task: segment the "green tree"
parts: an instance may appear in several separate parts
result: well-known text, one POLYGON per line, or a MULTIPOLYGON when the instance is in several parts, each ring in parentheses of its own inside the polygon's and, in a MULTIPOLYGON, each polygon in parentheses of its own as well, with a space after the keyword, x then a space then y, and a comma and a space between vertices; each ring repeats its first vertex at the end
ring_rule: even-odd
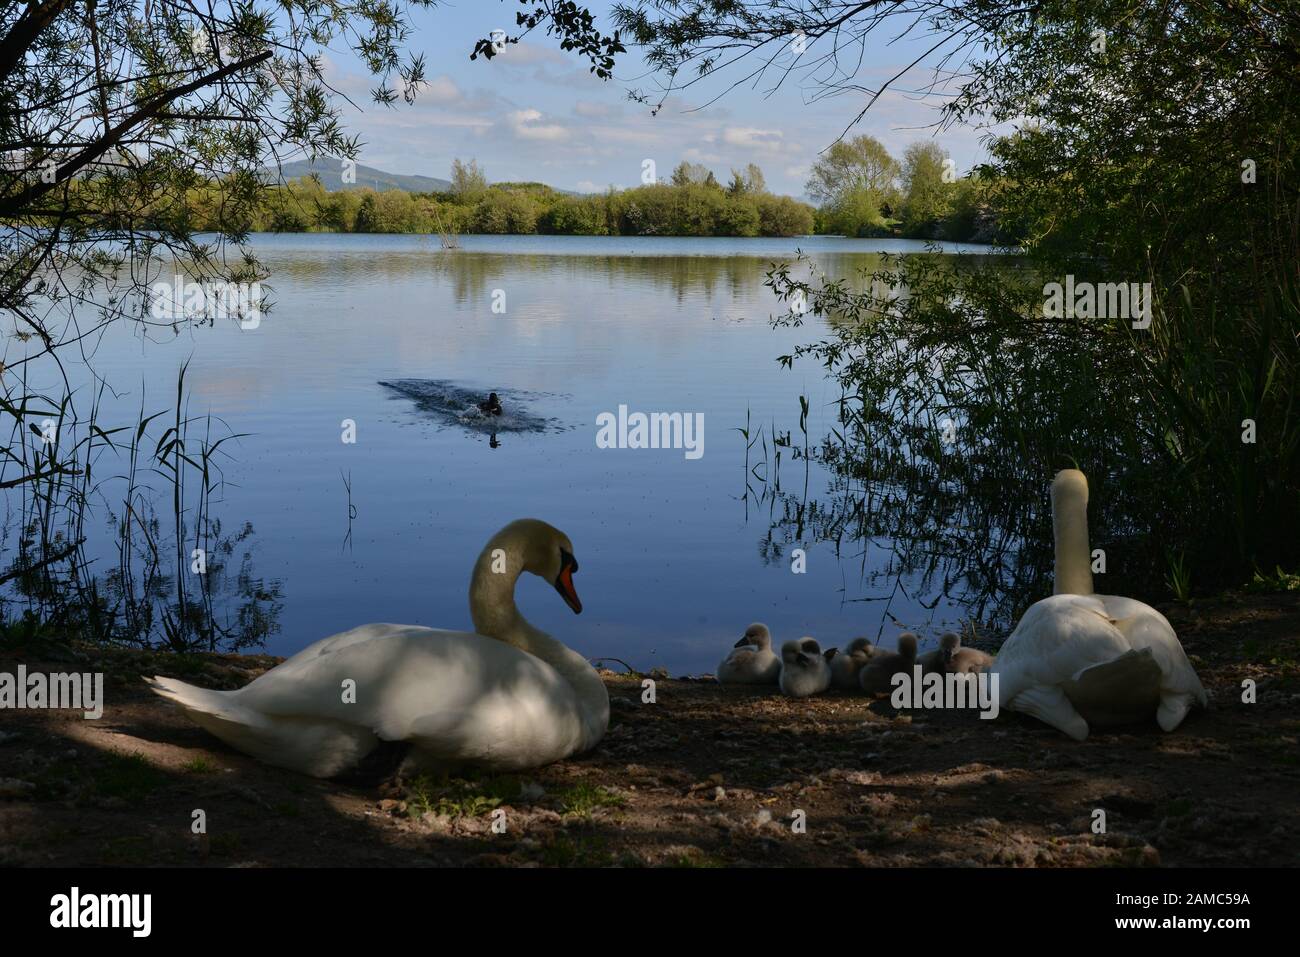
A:
POLYGON ((726 191, 734 195, 748 194, 753 195, 764 193, 766 189, 765 179, 761 169, 756 165, 750 162, 744 170, 731 169, 731 179, 726 191))
POLYGON ((486 177, 476 160, 472 159, 467 163, 463 163, 458 157, 452 160, 451 173, 451 193, 463 202, 476 202, 488 188, 486 177))
POLYGON ((386 224, 382 221, 377 202, 377 192, 367 188, 361 191, 362 197, 354 221, 354 230, 359 233, 382 233, 390 231, 385 228, 386 224))
POLYGON ((943 221, 950 215, 956 191, 955 182, 944 182, 948 154, 934 141, 923 141, 910 144, 905 151, 902 169, 902 189, 901 214, 903 235, 925 238, 937 238, 943 221))
MULTIPOLYGON (((1028 5, 1012 0, 920 0, 904 19, 880 15, 882 5, 633 0, 615 8, 614 23, 636 36, 644 58, 674 92, 726 67, 750 76, 800 33, 812 44, 801 77, 828 93, 842 90, 839 79, 816 71, 876 33, 926 31, 930 67, 969 58, 943 106, 942 125, 1017 124, 1020 132, 990 141, 991 163, 959 191, 945 230, 976 222, 990 205, 1002 231, 1014 230, 1026 256, 1010 271, 975 262, 938 266, 922 256, 881 272, 880 285, 906 294, 884 309, 874 295, 846 296, 833 287, 810 291, 826 311, 865 321, 837 323, 828 339, 801 353, 826 363, 851 397, 840 456, 846 483, 868 473, 891 485, 925 488, 912 512, 880 525, 867 505, 861 534, 919 543, 918 554, 933 556, 937 530, 923 517, 968 509, 964 489, 995 488, 1012 510, 965 519, 1025 543, 1051 537, 1041 506, 1043 477, 1068 461, 1082 465, 1108 507, 1096 533, 1122 544, 1132 587, 1159 594, 1171 556, 1209 588, 1246 579, 1253 569, 1300 562, 1300 205, 1300 7, 1293 3, 1042 0, 1028 5), (1115 316, 1044 317, 1044 284, 1068 276, 1092 284, 1151 283, 1149 327, 1115 316), (937 449, 927 416, 962 418, 967 452, 937 449), (1267 443, 1242 441, 1246 419, 1271 436, 1267 443)), ((824 204, 881 181, 854 182, 847 163, 825 163, 808 187, 824 204)), ((1006 558, 976 546, 964 566, 944 570, 945 579, 980 578, 1006 558)), ((1017 580, 1036 584, 1047 556, 1031 553, 1013 569, 1017 580)), ((893 82, 906 82, 903 69, 844 121, 850 130, 893 82)))
MULTIPOLYGON (((74 285, 50 279, 66 269, 101 283, 113 318, 140 317, 141 278, 174 254, 199 278, 244 279, 259 272, 254 259, 221 253, 224 244, 241 241, 272 186, 260 171, 266 157, 288 153, 355 157, 358 143, 339 125, 337 104, 325 85, 319 53, 333 43, 349 44, 376 80, 374 99, 393 103, 395 80, 412 100, 424 81, 423 59, 403 54, 408 8, 430 6, 427 0, 382 5, 342 0, 293 5, 293 14, 239 2, 200 3, 163 0, 149 4, 44 1, 0 4, 0 151, 10 159, 0 171, 0 220, 11 227, 0 240, 0 309, 11 312, 52 346, 62 339, 58 323, 77 298, 74 285), (201 225, 216 232, 216 240, 195 236, 196 222, 186 198, 204 184, 211 193, 201 225), (93 183, 93 206, 76 196, 81 184, 93 183)), ((299 215, 281 208, 280 221, 299 215)))
POLYGON ((805 188, 809 195, 824 206, 833 207, 842 203, 851 195, 873 194, 883 205, 893 197, 901 167, 881 143, 873 137, 862 135, 849 140, 835 142, 814 163, 805 188))
POLYGON ((472 232, 490 234, 529 234, 537 232, 537 208, 527 194, 496 189, 490 189, 474 207, 469 218, 469 228, 472 232))
POLYGON ((558 201, 548 212, 543 225, 546 232, 565 235, 604 235, 608 232, 604 197, 565 197, 558 201))
POLYGON ((814 218, 812 209, 804 203, 788 197, 764 193, 755 197, 760 219, 760 234, 766 236, 794 236, 811 234, 814 230, 814 218))
POLYGON ((679 187, 683 187, 691 185, 703 185, 714 175, 705 165, 682 161, 675 167, 671 177, 671 185, 679 187))
POLYGON ((742 237, 752 237, 760 234, 761 219, 757 203, 750 197, 728 195, 718 211, 714 225, 714 234, 719 236, 742 237))

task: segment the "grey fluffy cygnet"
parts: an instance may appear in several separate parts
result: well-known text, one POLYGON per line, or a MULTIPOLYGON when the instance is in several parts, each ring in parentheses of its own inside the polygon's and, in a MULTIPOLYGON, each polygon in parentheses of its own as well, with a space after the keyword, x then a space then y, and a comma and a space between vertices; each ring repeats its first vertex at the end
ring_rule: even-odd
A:
POLYGON ((717 680, 721 683, 772 685, 778 682, 781 670, 781 660, 772 650, 772 638, 768 627, 761 623, 752 623, 746 630, 727 657, 718 665, 717 680))
POLYGON ((995 661, 994 657, 978 649, 962 647, 960 637, 950 631, 941 637, 941 650, 945 651, 943 666, 945 673, 977 674, 989 669, 995 661))
POLYGON ((856 637, 844 649, 834 656, 830 662, 832 677, 832 685, 837 688, 856 691, 860 689, 859 674, 861 670, 873 656, 876 650, 867 637, 856 637))
POLYGON ((836 649, 832 648, 823 654, 818 643, 809 636, 795 641, 789 641, 783 644, 781 658, 782 664, 779 681, 781 691, 788 696, 798 698, 807 697, 824 691, 829 687, 831 679, 831 667, 828 661, 836 655, 836 649))
POLYGON ((949 660, 960 647, 960 637, 954 633, 948 632, 941 636, 938 648, 921 655, 917 658, 917 663, 921 664, 924 674, 937 673, 941 674, 945 672, 949 660))
POLYGON ((901 672, 910 676, 916 663, 917 637, 914 633, 906 632, 899 636, 896 652, 878 650, 859 672, 860 687, 868 694, 887 694, 893 691, 892 679, 894 674, 901 672))

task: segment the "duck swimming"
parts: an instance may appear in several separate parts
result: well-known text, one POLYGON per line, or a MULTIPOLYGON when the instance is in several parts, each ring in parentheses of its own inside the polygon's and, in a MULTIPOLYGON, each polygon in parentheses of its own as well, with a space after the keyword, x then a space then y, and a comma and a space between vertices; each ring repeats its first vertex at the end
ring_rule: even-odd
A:
POLYGON ((584 657, 525 621, 514 602, 515 583, 524 571, 548 580, 576 614, 583 610, 572 581, 578 567, 569 538, 553 526, 535 519, 520 519, 505 526, 490 539, 476 560, 469 587, 469 605, 475 633, 397 624, 367 624, 318 641, 234 692, 206 690, 166 676, 146 680, 154 692, 177 703, 188 717, 230 745, 266 763, 318 777, 331 777, 352 769, 383 742, 406 742, 411 748, 406 762, 414 768, 445 770, 468 765, 489 770, 518 770, 541 766, 592 748, 604 736, 609 720, 609 698, 602 680, 584 657))
POLYGON ((487 400, 477 403, 478 410, 486 415, 501 416, 504 411, 496 392, 491 392, 487 400))
POLYGON ((748 684, 776 684, 779 678, 782 660, 771 650, 772 640, 769 629, 763 623, 752 623, 729 654, 719 665, 717 671, 717 680, 721 683, 748 684))
POLYGON ((999 676, 999 705, 1032 715, 1079 741, 1086 739, 1092 727, 1120 725, 1154 718, 1165 732, 1175 730, 1193 706, 1205 707, 1209 699, 1170 623, 1159 611, 1131 598, 1093 594, 1087 519, 1088 484, 1083 472, 1071 469, 1058 472, 1051 487, 1055 559, 1055 594, 1030 606, 1000 651, 990 672, 999 676))

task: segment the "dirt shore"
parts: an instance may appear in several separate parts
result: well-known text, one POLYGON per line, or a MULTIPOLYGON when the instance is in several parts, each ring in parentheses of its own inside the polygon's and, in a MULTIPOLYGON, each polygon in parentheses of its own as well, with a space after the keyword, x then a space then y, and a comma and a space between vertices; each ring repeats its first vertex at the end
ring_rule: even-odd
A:
POLYGON ((1233 597, 1165 608, 1214 702, 1211 711, 1194 714, 1172 735, 1151 726, 1094 735, 1081 745, 1022 715, 981 721, 974 712, 894 711, 887 702, 839 693, 795 702, 771 692, 720 686, 711 681, 657 677, 654 703, 643 703, 642 677, 604 674, 613 704, 610 732, 592 753, 520 776, 465 781, 389 780, 374 786, 319 781, 263 766, 223 745, 146 690, 137 675, 158 673, 213 687, 238 687, 280 660, 272 657, 14 649, 0 653, 0 670, 105 671, 106 711, 94 722, 69 711, 0 712, 0 863, 12 865, 239 866, 367 865, 888 866, 945 865, 1078 866, 1296 865, 1300 857, 1300 594, 1233 597), (1258 703, 1242 703, 1242 681, 1257 682, 1258 703), (191 833, 195 810, 205 812, 207 834, 191 833), (1106 812, 1106 834, 1092 833, 1095 809, 1106 812))

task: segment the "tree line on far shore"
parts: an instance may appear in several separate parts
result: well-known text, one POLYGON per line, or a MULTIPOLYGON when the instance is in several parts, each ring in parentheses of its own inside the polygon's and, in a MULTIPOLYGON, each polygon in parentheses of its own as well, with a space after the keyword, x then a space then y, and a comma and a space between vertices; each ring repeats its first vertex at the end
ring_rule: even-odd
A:
MULTIPOLYGON (((584 196, 563 192, 537 182, 489 183, 478 162, 453 160, 449 190, 416 194, 398 189, 379 191, 367 188, 329 191, 313 176, 270 187, 262 204, 248 212, 250 231, 301 232, 539 234, 567 235, 781 237, 818 233, 858 237, 885 236, 977 242, 1002 241, 993 210, 995 190, 975 176, 957 177, 949 157, 933 141, 911 144, 900 163, 874 138, 862 136, 836 144, 814 164, 806 188, 818 205, 771 193, 757 164, 732 170, 725 185, 706 165, 682 161, 667 181, 584 196)), ((203 187, 191 191, 190 204, 200 231, 207 216, 216 218, 220 192, 203 187)))

